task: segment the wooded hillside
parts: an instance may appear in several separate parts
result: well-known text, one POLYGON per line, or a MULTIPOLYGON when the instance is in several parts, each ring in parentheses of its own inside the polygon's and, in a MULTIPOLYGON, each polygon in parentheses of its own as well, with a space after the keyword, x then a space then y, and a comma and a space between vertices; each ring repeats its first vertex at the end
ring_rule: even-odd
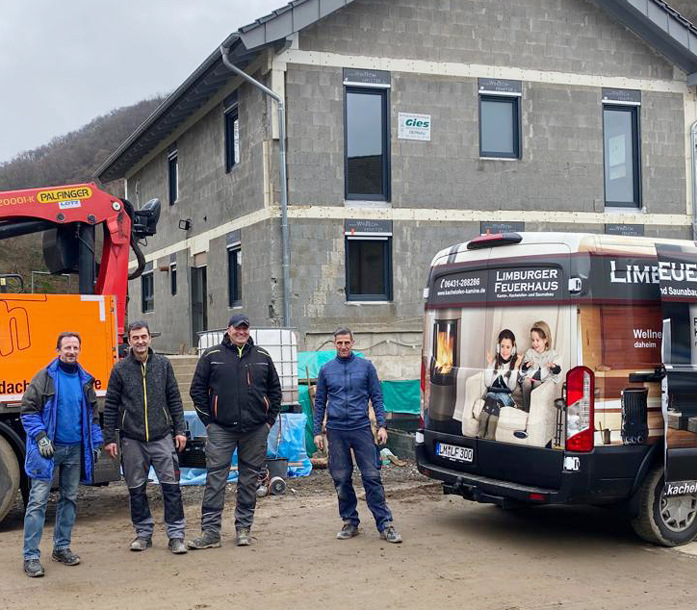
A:
MULTIPOLYGON (((21 153, 9 161, 0 164, 0 191, 92 181, 95 171, 157 107, 165 97, 155 97, 127 107, 119 108, 95 119, 80 129, 53 139, 47 144, 35 149, 21 153)), ((42 271, 46 269, 43 258, 41 233, 0 241, 0 273, 18 273, 24 278, 26 293, 31 290, 32 271, 42 271)), ((35 292, 56 292, 77 291, 77 278, 71 278, 69 287, 67 278, 49 277, 34 273, 35 292)), ((119 182, 109 184, 107 190, 116 195, 123 195, 123 185, 119 182)))

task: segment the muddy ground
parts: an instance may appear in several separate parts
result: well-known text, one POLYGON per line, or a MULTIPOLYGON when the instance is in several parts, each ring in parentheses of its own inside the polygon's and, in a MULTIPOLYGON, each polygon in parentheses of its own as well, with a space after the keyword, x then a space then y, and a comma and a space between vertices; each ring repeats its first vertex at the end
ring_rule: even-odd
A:
MULTIPOLYGON (((390 467, 383 471, 388 500, 405 543, 393 546, 379 539, 363 499, 358 506, 363 519, 361 535, 346 542, 334 539, 340 525, 334 492, 327 471, 315 471, 310 477, 291 480, 285 496, 260 499, 253 532, 256 538, 252 547, 238 548, 233 543, 234 484, 228 488, 223 547, 175 557, 168 552, 163 528, 157 528, 153 548, 138 554, 127 550, 132 533, 128 518, 128 493, 122 483, 103 488, 82 488, 78 518, 73 537, 73 549, 81 554, 83 564, 70 568, 50 561, 52 526, 46 528, 42 545, 47 576, 32 580, 23 575, 21 563, 22 517, 18 507, 0 527, 0 603, 4 610, 96 609, 309 608, 464 608, 514 610, 570 608, 577 609, 694 608, 692 585, 697 570, 697 557, 675 550, 658 548, 639 542, 623 517, 609 510, 571 507, 545 507, 511 512, 442 495, 439 485, 422 477, 410 463, 406 468, 390 467)), ((186 487, 184 493, 189 536, 197 534, 202 487, 186 487)), ((156 520, 161 521, 162 505, 153 486, 151 504, 156 520)), ((51 507, 47 522, 56 514, 51 507)))

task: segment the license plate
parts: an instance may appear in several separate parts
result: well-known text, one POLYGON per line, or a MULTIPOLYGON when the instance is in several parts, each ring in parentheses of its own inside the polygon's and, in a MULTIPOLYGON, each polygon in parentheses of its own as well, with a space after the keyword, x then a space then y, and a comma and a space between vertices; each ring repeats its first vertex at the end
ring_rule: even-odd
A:
POLYGON ((472 448, 464 447, 438 442, 436 445, 436 454, 441 457, 451 460, 470 463, 473 462, 474 452, 472 448))

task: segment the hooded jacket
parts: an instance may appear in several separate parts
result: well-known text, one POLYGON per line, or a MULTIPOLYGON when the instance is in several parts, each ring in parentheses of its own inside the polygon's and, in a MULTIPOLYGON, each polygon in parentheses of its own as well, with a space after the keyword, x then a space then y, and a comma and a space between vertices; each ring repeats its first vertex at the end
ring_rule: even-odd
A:
POLYGON ((252 430, 265 423, 272 427, 280 411, 282 395, 280 382, 272 359, 268 352, 255 344, 251 338, 241 348, 234 344, 226 333, 221 343, 204 351, 199 360, 191 383, 190 394, 199 417, 204 425, 214 422, 229 429, 244 432, 252 430))
POLYGON ((351 355, 346 358, 338 356, 324 365, 320 370, 314 404, 314 435, 321 434, 325 408, 327 413, 327 429, 352 430, 370 426, 368 411, 368 402, 371 401, 375 412, 378 427, 384 427, 386 423, 382 393, 379 380, 374 366, 369 360, 351 355))
POLYGON ((115 430, 118 425, 122 437, 147 442, 159 440, 170 434, 185 435, 186 431, 181 396, 171 363, 168 358, 154 353, 150 348, 147 360, 142 364, 132 353, 116 364, 112 370, 106 394, 104 416, 104 435, 106 443, 116 442, 115 430))
MULTIPOLYGON (((55 439, 58 402, 55 397, 60 393, 60 382, 58 374, 58 357, 47 366, 37 373, 24 393, 22 400, 21 421, 26 433, 26 446, 25 471, 28 477, 45 481, 52 480, 54 472, 54 459, 42 457, 38 450, 37 436, 44 432, 53 443, 55 439)), ((83 391, 81 410, 82 458, 81 483, 92 483, 94 464, 94 451, 103 444, 102 432, 98 424, 99 418, 96 395, 93 388, 94 378, 78 364, 78 374, 83 391)))

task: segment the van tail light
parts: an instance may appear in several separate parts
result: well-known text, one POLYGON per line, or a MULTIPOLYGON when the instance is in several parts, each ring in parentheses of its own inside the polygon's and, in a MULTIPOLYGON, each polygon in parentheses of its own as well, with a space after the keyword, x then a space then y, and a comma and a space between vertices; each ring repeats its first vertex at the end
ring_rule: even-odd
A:
POLYGON ((421 363, 421 373, 420 377, 421 397, 420 407, 419 426, 421 429, 425 428, 426 413, 430 396, 430 381, 429 368, 426 364, 427 360, 425 356, 422 356, 421 363))
POLYGON ((594 447, 594 374, 590 369, 584 366, 572 368, 567 374, 566 379, 566 442, 565 447, 567 451, 576 452, 591 452, 594 447))

